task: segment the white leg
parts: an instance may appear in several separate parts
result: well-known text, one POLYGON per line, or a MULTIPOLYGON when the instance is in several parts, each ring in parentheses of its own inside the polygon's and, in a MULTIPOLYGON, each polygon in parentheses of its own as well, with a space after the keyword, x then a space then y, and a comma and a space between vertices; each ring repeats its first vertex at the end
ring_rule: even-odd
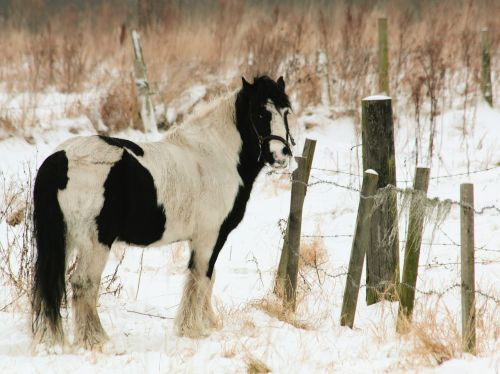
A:
POLYGON ((75 334, 75 344, 83 347, 87 349, 93 349, 100 350, 103 344, 108 338, 101 324, 100 320, 96 307, 102 272, 105 266, 109 253, 109 247, 94 243, 94 247, 79 248, 78 262, 70 280, 72 286, 73 294, 72 303, 74 318, 75 334))
POLYGON ((211 306, 211 300, 214 277, 208 278, 207 273, 208 265, 217 236, 217 233, 210 234, 196 237, 191 243, 192 261, 190 261, 190 266, 188 275, 175 323, 176 331, 178 335, 194 338, 198 338, 209 335, 210 330, 218 326, 217 318, 211 306))

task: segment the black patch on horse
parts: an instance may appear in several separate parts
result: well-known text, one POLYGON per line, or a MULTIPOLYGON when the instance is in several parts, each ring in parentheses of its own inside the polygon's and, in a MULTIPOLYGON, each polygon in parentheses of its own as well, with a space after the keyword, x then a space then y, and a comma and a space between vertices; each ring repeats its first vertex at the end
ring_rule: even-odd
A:
POLYGON ((259 160, 259 141, 250 122, 250 116, 264 110, 269 116, 261 119, 257 126, 262 136, 270 136, 270 115, 264 107, 270 98, 276 107, 280 108, 289 107, 290 103, 283 87, 268 77, 264 76, 254 79, 254 85, 245 84, 238 94, 236 101, 236 125, 242 140, 242 146, 239 156, 238 172, 243 182, 240 186, 231 210, 219 229, 219 234, 210 259, 207 272, 207 276, 211 278, 216 260, 230 233, 241 221, 245 213, 247 203, 250 197, 254 182, 267 160, 271 157, 268 142, 264 143, 263 148, 264 157, 259 160))
POLYGON ((133 142, 129 140, 119 138, 103 136, 102 135, 98 135, 99 138, 108 144, 114 146, 122 148, 122 149, 125 148, 132 152, 137 156, 142 156, 144 155, 144 151, 140 146, 133 142))
POLYGON ((146 246, 162 238, 165 229, 166 217, 163 205, 158 205, 157 192, 151 173, 124 149, 122 158, 113 165, 104 184, 104 203, 100 213, 96 218, 99 242, 111 247, 112 243, 117 239, 130 244, 146 246))

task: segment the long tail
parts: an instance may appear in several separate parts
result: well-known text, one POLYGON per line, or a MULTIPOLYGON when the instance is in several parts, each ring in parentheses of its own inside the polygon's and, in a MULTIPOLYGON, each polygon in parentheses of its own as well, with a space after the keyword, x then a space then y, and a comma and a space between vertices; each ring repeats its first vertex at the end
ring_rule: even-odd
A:
POLYGON ((47 158, 40 167, 35 180, 33 196, 34 206, 33 218, 34 222, 34 236, 36 241, 37 251, 32 294, 33 310, 33 333, 38 330, 41 319, 45 319, 54 334, 56 333, 61 320, 60 309, 62 299, 65 295, 65 256, 66 226, 63 215, 57 196, 59 190, 65 189, 68 181, 68 160, 64 151, 58 151, 47 158))

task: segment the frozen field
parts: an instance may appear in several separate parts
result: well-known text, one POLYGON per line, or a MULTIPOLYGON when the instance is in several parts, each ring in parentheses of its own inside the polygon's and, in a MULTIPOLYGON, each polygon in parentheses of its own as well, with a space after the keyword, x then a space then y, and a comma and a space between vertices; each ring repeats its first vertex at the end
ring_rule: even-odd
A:
MULTIPOLYGON (((498 373, 500 369, 500 193, 500 111, 479 103, 467 137, 462 132, 462 110, 449 110, 437 118, 436 149, 432 164, 428 196, 459 201, 459 183, 474 182, 476 211, 491 206, 475 217, 477 297, 479 354, 475 356, 460 353, 460 267, 460 213, 457 205, 452 203, 450 213, 440 222, 431 219, 426 226, 420 261, 415 317, 420 335, 415 331, 401 337, 394 331, 398 304, 386 302, 366 307, 364 287, 360 292, 354 330, 339 326, 339 317, 358 204, 362 170, 359 132, 353 119, 329 114, 324 106, 303 111, 292 130, 298 139, 296 153, 300 153, 305 137, 318 140, 310 183, 328 181, 310 186, 305 202, 303 228, 303 248, 320 252, 322 261, 315 266, 301 266, 299 301, 296 317, 289 323, 268 312, 278 305, 271 292, 282 243, 280 221, 289 215, 290 183, 288 172, 261 173, 253 191, 244 220, 230 236, 217 262, 213 301, 221 320, 221 328, 205 339, 195 340, 177 337, 173 330, 173 321, 181 295, 189 254, 185 244, 143 250, 139 248, 113 248, 105 271, 98 310, 110 340, 102 352, 76 351, 70 347, 58 354, 32 353, 28 303, 25 297, 18 298, 15 289, 3 271, 0 286, 0 372, 50 372, 67 373, 110 372, 227 373, 244 372, 260 365, 276 373, 305 373, 328 372, 356 373, 379 372, 498 373), (444 346, 431 349, 422 342, 425 333, 444 346), (116 269, 116 278, 109 282, 116 269)), ((72 136, 93 134, 94 130, 86 117, 52 119, 41 110, 41 121, 28 143, 23 137, 8 137, 0 142, 0 203, 3 208, 14 191, 26 190, 29 176, 60 142, 72 136)), ((398 188, 411 187, 414 170, 414 138, 413 122, 400 113, 395 135, 398 188)), ((0 222, 0 240, 2 251, 19 248, 23 223, 13 228, 4 220, 0 222)), ((402 265, 407 211, 400 213, 400 259, 402 265)), ((63 309, 65 328, 71 342, 72 335, 71 309, 63 309)), ((145 135, 133 130, 112 135, 145 141, 145 135)), ((47 104, 62 98, 48 95, 47 104)), ((14 254, 11 262, 16 269, 18 256, 14 254)))

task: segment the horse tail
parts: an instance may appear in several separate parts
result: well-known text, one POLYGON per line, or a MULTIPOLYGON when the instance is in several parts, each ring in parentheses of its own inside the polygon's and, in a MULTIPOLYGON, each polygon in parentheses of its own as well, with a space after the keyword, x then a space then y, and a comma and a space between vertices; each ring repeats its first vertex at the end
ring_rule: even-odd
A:
POLYGON ((64 151, 58 151, 47 158, 42 164, 38 171, 35 181, 33 195, 34 210, 33 214, 34 234, 37 250, 32 293, 33 318, 32 323, 33 332, 36 333, 41 323, 47 323, 53 334, 57 334, 60 326, 61 317, 60 310, 62 299, 66 297, 65 282, 65 268, 66 226, 61 208, 58 199, 58 191, 66 188, 68 180, 68 160, 64 151))

